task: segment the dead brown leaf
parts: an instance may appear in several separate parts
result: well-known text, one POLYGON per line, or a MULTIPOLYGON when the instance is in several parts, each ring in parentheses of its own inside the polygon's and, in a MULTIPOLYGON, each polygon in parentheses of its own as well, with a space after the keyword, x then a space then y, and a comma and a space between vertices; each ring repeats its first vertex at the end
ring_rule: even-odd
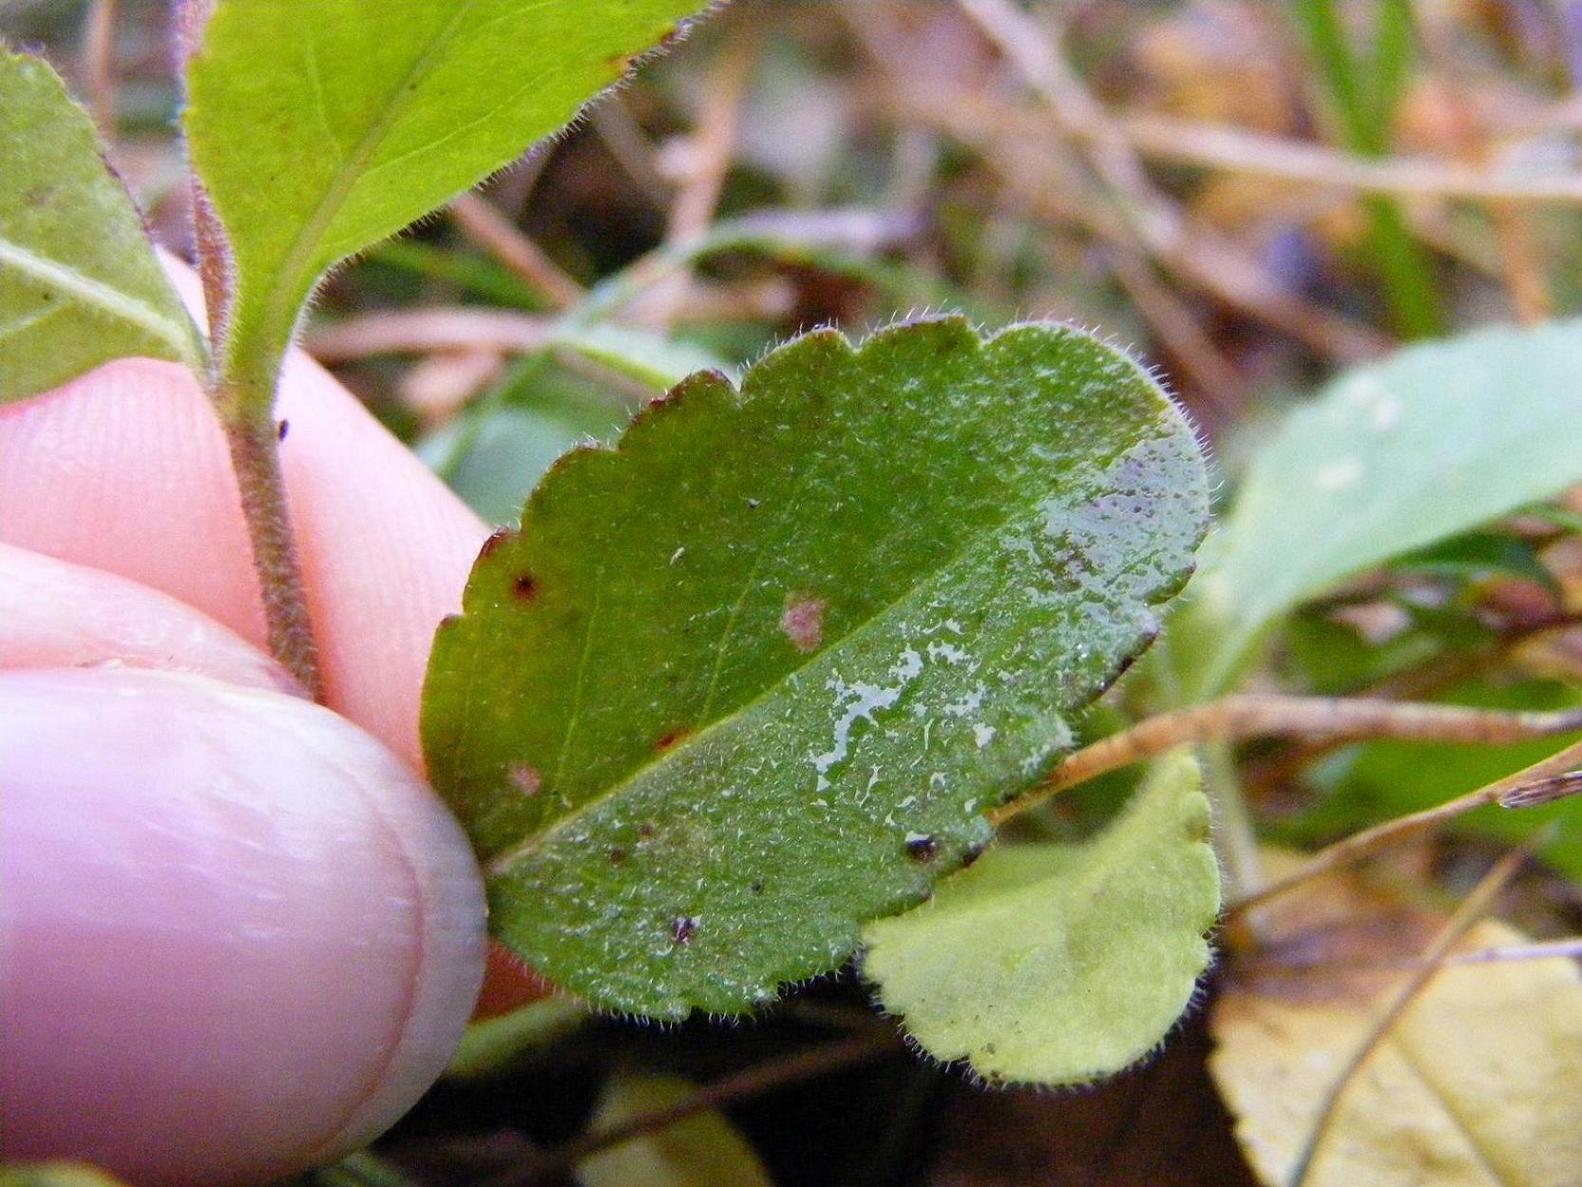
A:
MULTIPOLYGON (((1442 1187, 1575 1187, 1582 1182, 1582 974, 1570 959, 1545 959, 1441 968, 1369 1057, 1340 1098, 1308 1169, 1302 1187, 1401 1187, 1430 1184, 1442 1187)), ((1287 1187, 1336 1081, 1410 970, 1386 967, 1413 957, 1443 921, 1437 913, 1399 903, 1351 878, 1334 878, 1305 904, 1296 895, 1261 922, 1269 939, 1234 970, 1210 1017, 1216 1047, 1209 1069, 1234 1114, 1243 1150, 1265 1183, 1287 1187)), ((1525 942, 1526 936, 1506 924, 1486 920, 1469 931, 1459 948, 1478 949, 1525 942)))

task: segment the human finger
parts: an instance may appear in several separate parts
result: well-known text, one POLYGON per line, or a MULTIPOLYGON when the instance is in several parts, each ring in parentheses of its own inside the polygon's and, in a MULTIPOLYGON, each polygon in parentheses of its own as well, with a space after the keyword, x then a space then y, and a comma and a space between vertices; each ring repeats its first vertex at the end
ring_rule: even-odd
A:
POLYGON ((458 1039, 482 976, 484 906, 479 878, 464 837, 425 786, 388 750, 344 719, 304 700, 169 672, 38 670, 0 674, 0 1023, 0 1124, 8 1157, 85 1157, 147 1186, 257 1182, 335 1157, 368 1141, 402 1113, 439 1073, 458 1039))
POLYGON ((136 667, 191 672, 241 686, 300 693, 297 683, 281 666, 232 631, 176 599, 118 575, 66 562, 0 543, 0 621, 6 625, 0 637, 0 669, 136 667))
MULTIPOLYGON (((225 439, 206 397, 186 369, 168 363, 132 358, 111 363, 46 395, 0 409, 0 540, 60 559, 115 573, 171 595, 261 647, 265 636, 261 602, 225 439)), ((278 411, 286 427, 280 455, 324 674, 327 703, 371 731, 416 768, 422 766, 417 731, 418 701, 434 627, 457 606, 469 567, 488 529, 328 374, 297 352, 288 363, 278 411)))

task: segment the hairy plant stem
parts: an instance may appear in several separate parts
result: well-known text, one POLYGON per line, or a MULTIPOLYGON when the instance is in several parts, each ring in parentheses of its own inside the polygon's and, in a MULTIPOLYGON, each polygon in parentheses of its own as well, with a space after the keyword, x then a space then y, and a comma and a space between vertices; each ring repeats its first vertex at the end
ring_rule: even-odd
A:
POLYGON ((274 420, 274 402, 289 332, 277 344, 267 339, 238 343, 230 332, 230 305, 234 282, 230 251, 223 229, 203 187, 194 180, 191 187, 197 259, 216 367, 206 386, 225 433, 264 607, 269 651, 316 702, 323 699, 323 685, 279 460, 282 427, 274 420))
POLYGON ((1203 747, 1201 756, 1204 772, 1204 788, 1212 809, 1214 828, 1212 836, 1213 846, 1220 863, 1227 897, 1236 897, 1256 892, 1264 882, 1255 827, 1243 793, 1240 775, 1229 742, 1219 741, 1203 747))
POLYGON ((304 587, 290 522, 278 451, 279 431, 270 414, 262 418, 227 411, 227 402, 222 398, 219 405, 252 549, 254 566, 262 592, 270 652, 316 701, 322 699, 323 689, 304 587))

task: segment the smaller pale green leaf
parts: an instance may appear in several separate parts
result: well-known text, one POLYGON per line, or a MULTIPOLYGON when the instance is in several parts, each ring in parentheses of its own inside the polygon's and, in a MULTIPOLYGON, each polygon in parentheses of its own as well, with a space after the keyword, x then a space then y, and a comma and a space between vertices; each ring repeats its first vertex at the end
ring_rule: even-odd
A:
POLYGON ((1190 701, 1224 692, 1269 624, 1304 602, 1364 569, 1472 528, 1556 493, 1582 477, 1582 320, 1522 329, 1491 329, 1407 348, 1381 363, 1352 370, 1292 414, 1255 456, 1226 523, 1205 546, 1202 572, 1171 631, 1176 654, 1183 662, 1182 700, 1190 701))
POLYGON ((105 362, 134 354, 200 365, 204 350, 179 299, 160 266, 129 196, 104 160, 89 115, 70 98, 62 81, 42 59, 0 48, 0 403, 51 389, 105 362))
POLYGON ((772 998, 779 985, 835 969, 856 948, 861 921, 907 908, 990 836, 984 810, 1028 785, 1072 742, 1072 721, 1153 638, 1157 607, 1184 582, 1206 517, 1206 474, 1193 434, 1164 392, 1127 356, 1070 327, 1030 323, 984 339, 957 317, 896 326, 854 347, 835 331, 813 332, 773 352, 746 372, 738 390, 719 374, 697 374, 640 414, 613 449, 576 450, 555 464, 527 502, 520 533, 497 533, 473 570, 460 614, 437 632, 424 694, 422 729, 429 770, 485 861, 495 933, 544 975, 602 1007, 677 1019, 693 1009, 737 1013, 772 998))
POLYGON ((1218 869, 1209 843, 1209 812, 1196 763, 1184 750, 1157 763, 1132 802, 1103 833, 1083 844, 1035 844, 994 848, 968 869, 941 884, 930 902, 905 914, 865 925, 863 974, 877 984, 881 1003, 925 1050, 941 1060, 964 1060, 985 1079, 1058 1085, 1084 1082, 1121 1070, 1159 1044, 1187 1007, 1211 953, 1203 936, 1217 917, 1220 900, 1218 869))
MULTIPOLYGON (((705 1111, 604 1150, 580 1164, 577 1177, 583 1187, 770 1187, 773 1183, 750 1145, 718 1111, 705 1111)), ((590 1127, 596 1133, 675 1106, 696 1093, 697 1086, 677 1076, 618 1072, 605 1087, 590 1127)))
POLYGON ((329 267, 401 230, 564 126, 590 98, 628 72, 634 56, 649 50, 705 5, 698 0, 405 0, 393 4, 357 0, 222 0, 188 66, 189 103, 183 119, 194 166, 230 243, 236 284, 226 319, 224 369, 251 402, 270 399, 273 372, 312 287, 329 267))

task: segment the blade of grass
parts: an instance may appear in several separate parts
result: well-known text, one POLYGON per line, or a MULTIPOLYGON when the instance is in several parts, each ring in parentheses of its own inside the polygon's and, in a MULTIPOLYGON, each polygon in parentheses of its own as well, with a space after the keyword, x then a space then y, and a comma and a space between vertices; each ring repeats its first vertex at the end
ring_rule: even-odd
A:
MULTIPOLYGON (((1296 0, 1291 11, 1304 35, 1324 97, 1332 108, 1343 147, 1358 155, 1375 158, 1389 156, 1389 127, 1409 76, 1412 47, 1411 15, 1408 0, 1379 0, 1373 49, 1367 62, 1349 46, 1335 0, 1296 0)), ((1441 331, 1443 318, 1431 260, 1422 245, 1412 236, 1398 201, 1382 195, 1371 195, 1363 201, 1369 223, 1365 252, 1374 263, 1394 328, 1404 338, 1431 336, 1441 331)))

